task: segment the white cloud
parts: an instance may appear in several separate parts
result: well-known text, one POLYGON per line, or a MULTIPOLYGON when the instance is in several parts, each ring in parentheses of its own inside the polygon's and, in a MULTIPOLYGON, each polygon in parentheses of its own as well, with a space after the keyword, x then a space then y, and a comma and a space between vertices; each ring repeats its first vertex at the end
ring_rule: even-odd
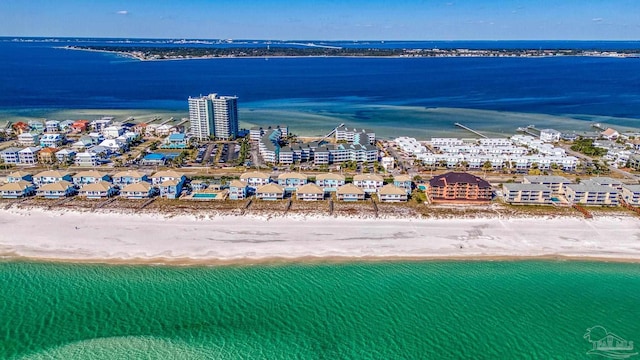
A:
POLYGON ((605 19, 601 18, 593 18, 592 21, 595 22, 601 22, 605 19))
POLYGON ((116 14, 121 15, 127 15, 130 13, 126 10, 119 10, 121 11, 117 11, 116 14))

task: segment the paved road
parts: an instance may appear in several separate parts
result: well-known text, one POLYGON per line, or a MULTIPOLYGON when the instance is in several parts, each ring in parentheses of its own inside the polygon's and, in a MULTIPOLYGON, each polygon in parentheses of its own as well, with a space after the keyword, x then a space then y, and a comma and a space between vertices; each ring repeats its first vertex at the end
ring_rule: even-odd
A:
MULTIPOLYGON (((571 150, 569 145, 560 145, 568 154, 576 157, 580 159, 581 161, 584 160, 590 163, 594 162, 594 159, 588 156, 578 152, 571 150)), ((616 173, 626 178, 635 180, 639 180, 640 177, 636 175, 620 169, 610 165, 608 167, 611 172, 616 173)))

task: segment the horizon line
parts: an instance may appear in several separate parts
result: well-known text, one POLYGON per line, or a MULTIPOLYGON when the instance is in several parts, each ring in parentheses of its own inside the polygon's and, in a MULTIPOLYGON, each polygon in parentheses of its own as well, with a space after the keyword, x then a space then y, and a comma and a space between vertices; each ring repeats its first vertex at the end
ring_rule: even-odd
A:
POLYGON ((123 37, 101 36, 65 36, 19 35, 0 35, 0 38, 27 39, 106 39, 141 40, 174 40, 197 41, 274 41, 283 42, 306 41, 349 42, 383 42, 387 41, 392 42, 426 42, 430 41, 445 42, 461 42, 486 41, 490 42, 513 41, 531 42, 542 41, 564 41, 587 42, 640 42, 640 39, 345 39, 296 39, 242 38, 205 38, 173 37, 123 37))

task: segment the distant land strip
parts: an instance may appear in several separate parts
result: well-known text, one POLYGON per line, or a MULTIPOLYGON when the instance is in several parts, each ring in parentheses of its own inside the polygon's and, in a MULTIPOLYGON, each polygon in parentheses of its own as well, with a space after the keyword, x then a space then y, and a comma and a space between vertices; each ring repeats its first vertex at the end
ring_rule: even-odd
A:
POLYGON ((145 61, 156 60, 198 59, 215 58, 290 57, 536 57, 569 56, 635 57, 640 57, 640 49, 609 51, 564 49, 423 49, 346 48, 330 47, 259 47, 160 47, 126 46, 112 46, 76 45, 62 47, 66 49, 114 53, 145 61))

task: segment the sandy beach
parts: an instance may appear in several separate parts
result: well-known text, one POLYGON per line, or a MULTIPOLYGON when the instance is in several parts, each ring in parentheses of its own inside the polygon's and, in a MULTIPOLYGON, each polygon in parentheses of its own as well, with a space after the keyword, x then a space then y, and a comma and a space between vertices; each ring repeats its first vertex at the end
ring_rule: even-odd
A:
POLYGON ((221 215, 211 216, 172 216, 144 213, 138 214, 111 212, 84 212, 65 210, 10 208, 0 211, 0 221, 3 231, 0 241, 0 255, 5 258, 87 262, 190 264, 246 263, 275 261, 324 261, 394 259, 489 259, 519 257, 579 258, 601 260, 640 261, 640 222, 633 216, 605 216, 589 219, 570 217, 466 218, 458 219, 375 219, 321 216, 306 217, 298 215, 278 217, 221 215))

